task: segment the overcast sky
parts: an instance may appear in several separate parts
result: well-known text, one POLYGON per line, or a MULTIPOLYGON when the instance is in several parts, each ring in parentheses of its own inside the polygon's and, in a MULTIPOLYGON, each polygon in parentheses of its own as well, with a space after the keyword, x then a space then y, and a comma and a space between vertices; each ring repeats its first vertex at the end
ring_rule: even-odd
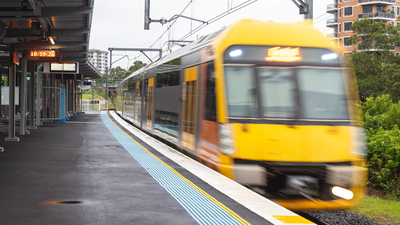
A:
MULTIPOLYGON (((178 40, 201 25, 203 23, 182 18, 177 19, 170 30, 159 40, 157 40, 167 29, 173 22, 163 25, 154 22, 150 24, 150 30, 144 30, 144 4, 145 0, 95 0, 93 13, 89 47, 92 49, 99 49, 107 52, 109 47, 120 48, 148 48, 153 44, 152 48, 167 48, 167 40, 178 40)), ((227 26, 240 19, 245 18, 254 19, 264 21, 285 22, 289 22, 303 21, 303 15, 299 15, 299 10, 292 0, 259 0, 230 14, 206 26, 202 29, 186 39, 191 41, 227 26)), ((151 0, 150 9, 150 17, 153 19, 159 19, 163 18, 169 20, 174 14, 179 14, 188 6, 182 15, 194 18, 200 20, 207 21, 221 14, 246 2, 253 2, 248 0, 151 0)), ((332 14, 326 13, 326 8, 328 4, 333 4, 334 0, 314 0, 314 26, 323 33, 332 33, 332 29, 326 28, 326 19, 332 18, 332 14)), ((114 61, 128 54, 129 60, 125 57, 111 67, 121 66, 126 69, 136 60, 140 60, 144 62, 148 62, 147 58, 139 52, 133 52, 113 51, 113 61, 114 61)), ((147 52, 151 58, 157 57, 158 53, 147 52)))

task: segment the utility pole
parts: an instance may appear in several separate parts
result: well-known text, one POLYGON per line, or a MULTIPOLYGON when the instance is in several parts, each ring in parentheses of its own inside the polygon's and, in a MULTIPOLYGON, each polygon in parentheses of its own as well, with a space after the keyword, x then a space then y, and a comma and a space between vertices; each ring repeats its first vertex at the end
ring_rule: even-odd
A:
POLYGON ((196 21, 200 22, 204 24, 204 23, 208 24, 208 22, 185 16, 176 14, 169 19, 169 20, 162 18, 158 20, 154 20, 150 18, 150 0, 145 0, 145 4, 144 21, 144 28, 145 30, 149 30, 149 26, 151 22, 159 22, 163 25, 174 20, 175 20, 180 17, 196 21))
MULTIPOLYGON (((108 91, 109 87, 108 80, 108 76, 109 70, 108 72, 108 67, 106 67, 106 113, 108 110, 108 91)), ((110 54, 110 66, 111 68, 111 63, 112 57, 110 54)))
POLYGON ((304 19, 310 19, 312 22, 313 18, 313 0, 304 0, 304 3, 303 0, 292 0, 295 5, 299 8, 299 14, 304 14, 304 19))
POLYGON ((92 80, 92 105, 91 103, 92 107, 92 110, 94 110, 94 106, 93 102, 94 98, 94 80, 92 80))

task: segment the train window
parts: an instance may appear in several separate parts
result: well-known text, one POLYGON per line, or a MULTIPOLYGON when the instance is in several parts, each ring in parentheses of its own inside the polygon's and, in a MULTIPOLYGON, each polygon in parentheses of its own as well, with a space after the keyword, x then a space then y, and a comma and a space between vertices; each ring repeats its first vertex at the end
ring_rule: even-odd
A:
POLYGON ((259 68, 258 72, 260 79, 260 84, 262 99, 263 117, 268 118, 295 118, 295 101, 294 97, 295 87, 293 80, 293 70, 289 69, 265 68, 259 68))
POLYGON ((180 85, 180 79, 179 81, 180 76, 180 72, 181 68, 180 63, 181 65, 181 60, 182 59, 178 58, 168 62, 157 67, 157 79, 156 88, 158 88, 174 86, 180 85))
POLYGON ((158 73, 157 74, 157 83, 156 87, 158 88, 165 87, 176 86, 180 84, 179 79, 180 71, 170 71, 172 72, 158 73))
POLYGON ((214 121, 216 121, 217 116, 216 106, 215 79, 214 67, 214 63, 209 63, 207 67, 206 84, 206 97, 205 116, 205 120, 214 121))
POLYGON ((155 110, 154 125, 155 130, 157 130, 165 133, 172 136, 177 137, 178 135, 178 114, 176 113, 165 111, 159 110, 155 110))
POLYGON ((343 76, 341 70, 337 69, 313 68, 299 68, 298 71, 299 91, 300 99, 302 106, 302 118, 307 119, 349 120, 349 116, 345 89, 343 76))
POLYGON ((255 89, 254 72, 254 68, 249 66, 225 66, 224 70, 225 74, 226 90, 228 110, 229 117, 242 117, 251 118, 258 117, 258 104, 257 97, 255 89))

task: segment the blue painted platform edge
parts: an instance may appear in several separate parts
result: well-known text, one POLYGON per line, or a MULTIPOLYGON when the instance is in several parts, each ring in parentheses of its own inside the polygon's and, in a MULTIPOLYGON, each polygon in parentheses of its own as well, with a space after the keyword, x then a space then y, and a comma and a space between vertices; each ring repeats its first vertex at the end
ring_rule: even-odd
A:
POLYGON ((66 121, 66 119, 61 119, 59 120, 54 120, 51 122, 61 123, 65 123, 66 121))
MULTIPOLYGON (((117 126, 108 117, 106 112, 101 112, 101 117, 103 122, 111 133, 117 140, 144 169, 170 194, 174 198, 178 201, 181 205, 199 224, 203 225, 218 224, 241 225, 241 217, 239 220, 229 213, 230 210, 213 201, 189 183, 183 179, 159 161, 157 157, 151 155, 146 151, 144 147, 140 146, 117 126)), ((243 224, 248 224, 247 222, 243 224)))
MULTIPOLYGON (((0 122, 4 122, 7 123, 10 121, 8 120, 0 120, 0 122)), ((20 123, 20 120, 16 120, 14 121, 20 123)), ((26 120, 27 123, 31 122, 29 121, 31 120, 26 120)), ((34 121, 36 121, 35 119, 34 121)))

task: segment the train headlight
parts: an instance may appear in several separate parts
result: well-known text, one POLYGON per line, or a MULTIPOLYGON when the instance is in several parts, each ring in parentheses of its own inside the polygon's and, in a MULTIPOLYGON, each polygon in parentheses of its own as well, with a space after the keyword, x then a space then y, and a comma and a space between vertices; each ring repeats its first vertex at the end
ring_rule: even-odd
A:
POLYGON ((352 199, 354 195, 353 192, 347 189, 341 187, 335 186, 334 186, 331 191, 332 191, 332 195, 333 193, 334 195, 348 200, 352 199))
POLYGON ((226 155, 230 155, 234 153, 234 148, 232 135, 232 131, 229 125, 225 124, 219 124, 219 128, 220 146, 220 152, 226 155))
POLYGON ((352 147, 352 153, 361 157, 365 157, 367 155, 367 151, 365 143, 365 132, 363 128, 358 127, 354 127, 351 129, 352 147))

